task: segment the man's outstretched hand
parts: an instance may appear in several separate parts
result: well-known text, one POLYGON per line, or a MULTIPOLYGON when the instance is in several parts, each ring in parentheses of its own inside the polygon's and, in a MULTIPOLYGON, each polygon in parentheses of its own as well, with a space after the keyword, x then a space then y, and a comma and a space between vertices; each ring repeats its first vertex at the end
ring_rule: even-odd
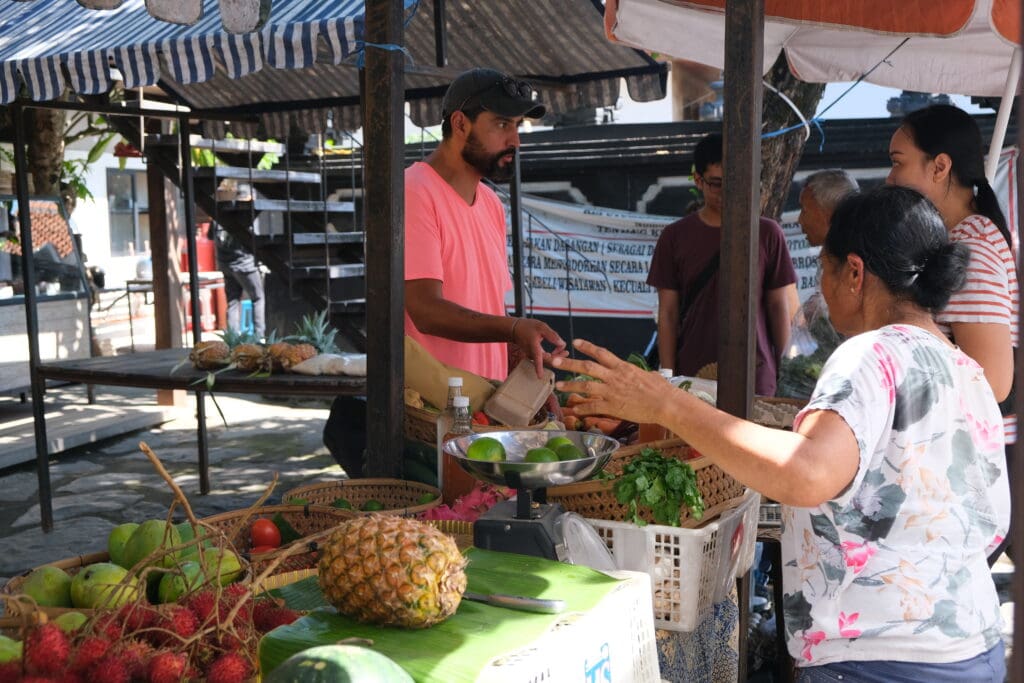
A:
POLYGON ((515 321, 512 335, 514 343, 534 362, 538 378, 542 378, 544 365, 551 363, 552 359, 569 356, 565 342, 551 327, 539 320, 527 318, 520 318, 515 321), (545 341, 552 346, 551 351, 545 351, 544 346, 545 341))

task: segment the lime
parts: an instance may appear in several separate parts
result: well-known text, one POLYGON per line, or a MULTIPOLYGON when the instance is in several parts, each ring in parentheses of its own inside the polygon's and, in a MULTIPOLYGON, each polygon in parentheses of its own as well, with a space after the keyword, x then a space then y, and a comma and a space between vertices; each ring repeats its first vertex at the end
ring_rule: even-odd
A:
POLYGON ((369 499, 363 503, 360 509, 363 511, 379 511, 384 509, 384 505, 380 501, 373 499, 369 499))
POLYGON ((557 462, 559 459, 557 454, 549 448, 542 447, 528 450, 523 462, 536 463, 557 462))
POLYGON ((544 447, 556 452, 560 446, 567 445, 574 445, 572 440, 565 436, 557 436, 549 438, 544 447))
POLYGON ((504 461, 506 457, 505 449, 501 442, 496 439, 489 437, 484 437, 475 440, 471 443, 466 452, 466 458, 475 460, 497 462, 504 461))
POLYGON ((417 504, 421 504, 420 505, 432 502, 438 497, 437 494, 430 492, 426 492, 420 496, 417 500, 417 504))
POLYGON ((562 461, 580 459, 587 456, 574 444, 570 443, 560 445, 555 451, 559 460, 562 461))
POLYGON ((352 505, 347 499, 343 498, 337 498, 331 503, 331 507, 342 509, 353 509, 352 505))

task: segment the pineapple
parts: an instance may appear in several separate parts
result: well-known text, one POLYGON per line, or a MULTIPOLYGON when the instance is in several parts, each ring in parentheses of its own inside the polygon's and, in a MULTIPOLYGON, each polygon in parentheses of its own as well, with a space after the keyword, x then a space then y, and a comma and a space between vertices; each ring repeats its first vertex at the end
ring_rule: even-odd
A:
POLYGON ((230 360, 234 367, 245 372, 269 372, 270 368, 269 363, 269 359, 262 345, 249 343, 243 343, 234 347, 231 351, 230 356, 230 360))
POLYGON ((466 588, 465 561, 452 538, 424 522, 391 515, 368 515, 341 523, 320 547, 319 584, 326 599, 340 612, 363 622, 412 628, 426 628, 444 620, 455 612, 466 588))
POLYGON ((271 360, 273 371, 282 370, 289 371, 294 366, 317 355, 317 349, 310 344, 305 343, 293 344, 286 342, 279 342, 271 344, 266 350, 271 360))
POLYGON ((225 366, 229 361, 229 355, 230 351, 228 345, 221 341, 216 340, 214 341, 202 341, 198 343, 190 350, 189 359, 193 364, 196 369, 207 370, 211 370, 225 366))
POLYGON ((326 309, 318 314, 304 316, 297 327, 295 335, 285 337, 283 341, 295 343, 303 343, 311 345, 321 354, 340 352, 334 342, 338 331, 328 325, 328 313, 326 309))

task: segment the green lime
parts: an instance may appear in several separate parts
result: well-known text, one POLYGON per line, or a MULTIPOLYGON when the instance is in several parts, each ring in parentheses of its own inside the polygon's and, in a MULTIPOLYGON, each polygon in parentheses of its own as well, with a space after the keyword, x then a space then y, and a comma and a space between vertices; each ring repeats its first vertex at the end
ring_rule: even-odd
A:
POLYGON ((557 462, 559 459, 557 454, 553 451, 551 449, 542 447, 528 450, 523 462, 536 463, 557 462))
POLYGON ((360 509, 363 511, 379 511, 384 509, 384 505, 380 501, 373 499, 369 499, 363 503, 360 509))
POLYGON ((337 498, 331 503, 331 507, 342 509, 353 509, 352 505, 347 499, 343 498, 337 498))
POLYGON ((555 451, 559 460, 562 461, 580 459, 587 456, 574 444, 570 443, 560 445, 555 451))
POLYGON ((293 505, 306 505, 309 503, 308 499, 296 497, 293 497, 286 501, 286 504, 293 505))
POLYGON ((425 504, 434 501, 438 496, 434 493, 428 492, 421 495, 417 500, 417 504, 425 504))
POLYGON ((544 447, 549 449, 555 451, 561 446, 568 445, 574 445, 574 442, 566 436, 556 436, 551 438, 545 443, 544 447))
POLYGON ((501 442, 496 439, 489 437, 485 437, 474 440, 467 449, 466 456, 469 459, 484 461, 498 462, 506 460, 506 454, 505 449, 501 442))

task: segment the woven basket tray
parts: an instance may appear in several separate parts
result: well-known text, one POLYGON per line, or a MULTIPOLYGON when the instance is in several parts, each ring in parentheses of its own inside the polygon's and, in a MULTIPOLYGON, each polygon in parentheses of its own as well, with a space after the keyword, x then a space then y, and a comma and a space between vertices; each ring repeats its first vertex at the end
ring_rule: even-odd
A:
MULTIPOLYGON (((64 570, 72 577, 87 565, 100 562, 109 562, 109 554, 105 551, 60 560, 41 566, 53 566, 64 570)), ((23 592, 22 587, 28 576, 36 567, 11 578, 4 586, 0 587, 0 594, 7 596, 17 595, 23 592)), ((52 618, 66 612, 75 611, 88 615, 93 614, 94 609, 38 606, 37 609, 52 618)), ((12 617, 20 616, 23 611, 22 603, 11 601, 3 601, 5 616, 12 617)))
MULTIPOLYGON (((421 408, 417 408, 407 405, 405 407, 404 428, 405 438, 433 445, 437 440, 437 419, 441 413, 421 408)), ((481 425, 473 424, 472 428, 475 433, 482 433, 515 429, 541 429, 546 423, 546 408, 542 408, 535 417, 531 425, 523 427, 513 427, 501 425, 481 425)))
MULTIPOLYGON (((705 512, 700 520, 694 520, 685 506, 681 507, 680 526, 684 528, 694 528, 715 518, 724 510, 733 506, 736 498, 741 497, 747 489, 707 458, 702 456, 691 458, 692 449, 679 439, 670 439, 619 449, 604 469, 617 477, 622 473, 623 467, 644 448, 657 448, 667 457, 675 457, 685 461, 694 469, 705 506, 705 512)), ((587 518, 617 521, 625 521, 629 516, 629 506, 617 502, 612 491, 613 481, 592 480, 571 485, 547 488, 547 501, 560 503, 566 510, 575 512, 587 518)), ((654 523, 652 512, 648 509, 640 508, 640 516, 650 523, 654 523)))
MULTIPOLYGON (((253 577, 260 575, 267 566, 282 554, 282 550, 290 544, 272 552, 250 555, 249 551, 251 547, 250 526, 256 520, 262 518, 270 519, 276 514, 280 514, 300 535, 306 536, 332 528, 356 515, 351 511, 315 505, 298 506, 294 505, 272 505, 261 507, 249 514, 249 509, 243 509, 221 513, 199 520, 205 525, 223 533, 239 552, 249 557, 253 577)), ((294 553, 285 558, 275 569, 274 574, 306 569, 316 565, 319 555, 315 543, 309 543, 307 550, 294 553)), ((302 538, 293 544, 307 543, 302 538)))
POLYGON ((380 478, 368 478, 366 479, 345 479, 328 482, 320 482, 302 486, 286 491, 282 496, 282 501, 286 503, 296 498, 305 500, 309 505, 328 506, 339 498, 344 498, 352 504, 353 510, 345 511, 359 515, 372 515, 374 511, 360 511, 361 506, 368 500, 376 500, 383 504, 384 508, 376 513, 412 516, 438 506, 442 503, 441 492, 438 488, 420 482, 396 479, 380 478), (427 493, 433 494, 436 498, 426 503, 418 503, 419 498, 427 493))

